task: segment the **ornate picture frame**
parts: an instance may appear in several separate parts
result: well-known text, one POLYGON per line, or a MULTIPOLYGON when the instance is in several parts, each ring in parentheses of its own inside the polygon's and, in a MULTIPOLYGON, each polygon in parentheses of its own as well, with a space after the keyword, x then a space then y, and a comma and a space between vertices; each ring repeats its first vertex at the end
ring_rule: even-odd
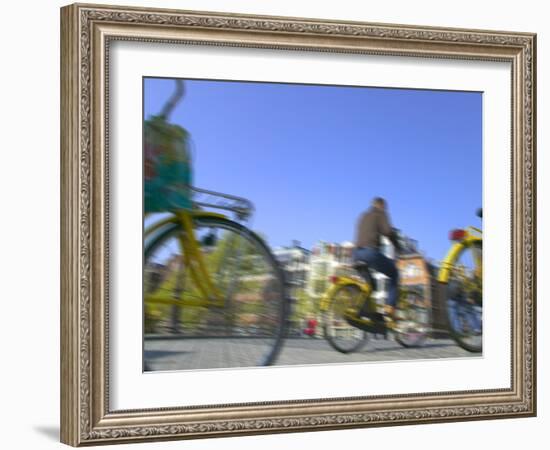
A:
POLYGON ((74 446, 174 439, 187 439, 273 433, 536 416, 536 35, 529 33, 441 28, 218 13, 75 4, 61 8, 61 398, 61 442, 74 446), (510 387, 504 388, 329 398, 293 399, 222 404, 117 410, 110 408, 109 359, 109 256, 109 188, 112 174, 109 170, 109 83, 110 45, 116 41, 152 42, 166 44, 196 44, 229 47, 368 55, 403 56, 425 59, 508 62, 511 67, 511 236, 511 324, 510 387))

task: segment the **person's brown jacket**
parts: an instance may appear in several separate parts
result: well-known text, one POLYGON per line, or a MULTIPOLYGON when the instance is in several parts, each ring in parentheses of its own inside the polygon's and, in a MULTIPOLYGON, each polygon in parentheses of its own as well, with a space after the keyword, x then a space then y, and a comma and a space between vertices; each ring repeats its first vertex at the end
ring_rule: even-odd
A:
POLYGON ((355 243, 356 247, 369 247, 380 248, 380 238, 382 235, 388 237, 392 242, 395 242, 394 232, 391 226, 388 216, 384 210, 372 206, 368 211, 364 212, 360 217, 357 226, 355 243))

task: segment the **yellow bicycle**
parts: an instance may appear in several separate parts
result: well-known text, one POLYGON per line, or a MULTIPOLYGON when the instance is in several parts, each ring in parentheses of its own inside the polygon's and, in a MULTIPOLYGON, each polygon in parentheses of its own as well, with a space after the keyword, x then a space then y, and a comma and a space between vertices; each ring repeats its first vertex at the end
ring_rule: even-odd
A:
MULTIPOLYGON (((454 242, 442 263, 438 276, 438 281, 443 284, 445 295, 444 300, 448 332, 458 345, 468 351, 477 353, 482 351, 482 309, 483 291, 482 286, 483 282, 482 271, 482 230, 471 226, 464 229, 451 230, 449 238, 454 242)), ((481 219, 482 215, 481 208, 477 213, 481 219)))
POLYGON ((387 335, 390 331, 394 336, 396 341, 404 347, 414 347, 422 345, 430 332, 429 321, 429 315, 423 297, 417 290, 409 289, 401 289, 396 311, 395 320, 381 313, 376 301, 372 295, 375 289, 375 282, 369 268, 363 261, 353 267, 366 278, 367 282, 351 276, 335 276, 331 278, 333 284, 327 291, 322 299, 320 308, 322 313, 324 336, 332 347, 343 354, 358 351, 368 342, 368 333, 387 335))
POLYGON ((273 364, 281 348, 286 328, 289 303, 286 296, 284 274, 266 243, 255 233, 242 223, 250 217, 253 207, 246 199, 192 187, 193 209, 178 211, 152 223, 144 231, 144 327, 146 335, 176 335, 187 340, 191 352, 199 345, 203 354, 217 355, 223 367, 237 367, 273 364), (234 212, 235 220, 207 208, 234 212))

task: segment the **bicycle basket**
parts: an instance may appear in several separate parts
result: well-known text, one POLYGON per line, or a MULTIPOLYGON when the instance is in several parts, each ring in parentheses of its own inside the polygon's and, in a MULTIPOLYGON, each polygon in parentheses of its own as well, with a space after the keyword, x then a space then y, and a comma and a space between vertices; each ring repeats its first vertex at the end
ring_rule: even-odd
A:
POLYGON ((153 116, 144 122, 144 206, 145 212, 163 212, 184 209, 190 209, 192 205, 190 188, 192 176, 192 171, 189 145, 190 141, 189 133, 182 127, 169 123, 163 118, 159 116, 153 116))

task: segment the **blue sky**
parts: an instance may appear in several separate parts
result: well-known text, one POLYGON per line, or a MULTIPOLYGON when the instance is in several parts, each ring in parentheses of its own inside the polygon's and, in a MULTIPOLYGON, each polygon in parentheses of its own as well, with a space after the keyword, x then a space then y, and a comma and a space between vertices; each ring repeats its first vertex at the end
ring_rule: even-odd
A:
MULTIPOLYGON (((255 204, 253 228, 264 235, 271 246, 289 245, 295 239, 308 249, 318 240, 337 242, 353 239, 357 217, 369 206, 373 196, 386 197, 392 224, 417 241, 427 257, 442 260, 449 246, 448 231, 453 228, 481 224, 474 212, 482 203, 482 93, 378 88, 195 80, 185 80, 186 95, 172 114, 171 121, 184 127, 191 133, 193 144, 194 184, 199 187, 245 197, 255 204)), ((144 82, 144 115, 157 114, 174 89, 174 80, 146 78, 144 82)))

